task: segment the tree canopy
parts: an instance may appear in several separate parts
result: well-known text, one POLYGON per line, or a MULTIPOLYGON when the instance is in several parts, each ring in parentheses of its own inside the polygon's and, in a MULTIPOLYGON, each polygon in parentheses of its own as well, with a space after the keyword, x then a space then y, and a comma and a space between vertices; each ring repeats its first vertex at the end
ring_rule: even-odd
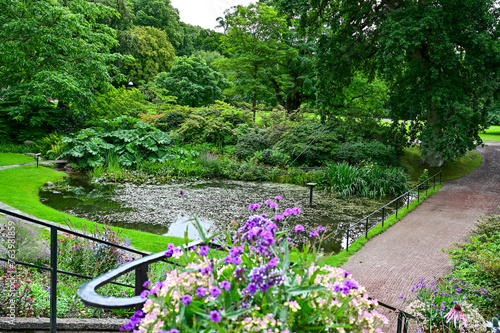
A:
POLYGON ((222 90, 229 84, 222 74, 210 68, 202 58, 196 56, 188 57, 177 57, 172 70, 168 73, 160 73, 156 78, 156 82, 159 86, 168 90, 170 95, 177 97, 177 103, 194 107, 212 104, 217 100, 223 100, 222 90))
POLYGON ((318 36, 318 51, 319 98, 323 106, 332 108, 346 100, 344 87, 348 86, 357 71, 364 71, 371 80, 378 74, 386 81, 390 92, 388 105, 391 117, 395 120, 412 120, 414 126, 422 125, 419 137, 427 164, 439 166, 444 160, 455 159, 482 142, 477 133, 486 123, 485 116, 498 91, 499 47, 498 23, 500 2, 496 0, 418 0, 388 1, 370 0, 361 2, 352 0, 277 0, 281 9, 294 18, 300 18, 302 30, 305 34, 318 36))
POLYGON ((117 14, 112 8, 83 0, 67 0, 64 7, 58 0, 0 0, 0 100, 10 102, 9 113, 15 120, 26 121, 33 125, 38 125, 55 113, 72 105, 74 109, 82 108, 94 102, 94 94, 109 87, 115 72, 112 62, 122 57, 118 54, 111 54, 109 49, 116 44, 115 30, 97 21, 104 17, 112 17, 117 14))

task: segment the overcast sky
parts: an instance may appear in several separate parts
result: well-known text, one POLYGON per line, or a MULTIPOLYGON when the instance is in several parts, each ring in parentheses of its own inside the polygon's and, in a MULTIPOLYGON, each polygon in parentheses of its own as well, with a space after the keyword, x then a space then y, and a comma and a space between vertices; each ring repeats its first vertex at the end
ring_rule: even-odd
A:
POLYGON ((232 6, 241 5, 245 6, 251 3, 256 3, 258 0, 171 0, 171 5, 179 10, 180 20, 191 25, 197 25, 203 28, 214 30, 218 24, 216 20, 219 17, 223 16, 224 11, 232 6))

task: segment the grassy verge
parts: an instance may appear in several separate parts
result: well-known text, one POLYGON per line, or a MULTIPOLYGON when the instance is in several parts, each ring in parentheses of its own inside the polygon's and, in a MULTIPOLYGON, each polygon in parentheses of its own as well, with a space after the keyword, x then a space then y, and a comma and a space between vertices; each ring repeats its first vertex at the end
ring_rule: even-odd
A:
POLYGON ((482 158, 480 154, 472 151, 467 152, 464 157, 452 162, 447 162, 441 167, 437 167, 431 168, 423 164, 419 148, 415 147, 405 149, 403 156, 399 159, 412 180, 417 180, 424 170, 428 168, 430 177, 442 170, 442 180, 445 181, 462 177, 473 171, 481 164, 482 158))
POLYGON ((483 132, 480 132, 479 135, 483 141, 500 141, 500 126, 491 126, 483 132))
POLYGON ((0 153, 0 166, 29 163, 36 162, 36 161, 33 157, 25 155, 13 153, 0 153))
POLYGON ((383 228, 381 223, 379 224, 369 231, 368 238, 363 236, 357 240, 349 246, 349 251, 344 250, 337 254, 329 257, 324 260, 321 265, 329 265, 335 267, 341 267, 350 257, 353 254, 362 248, 370 239, 379 234, 383 232, 406 216, 408 213, 414 209, 423 202, 423 200, 429 197, 441 189, 442 185, 437 185, 434 190, 431 186, 426 196, 425 192, 420 195, 420 201, 415 200, 409 204, 409 208, 403 208, 398 211, 398 217, 396 218, 395 214, 392 215, 385 220, 383 228))
MULTIPOLYGON (((67 174, 44 167, 38 167, 30 165, 3 170, 0 171, 0 201, 21 211, 42 219, 51 221, 65 225, 65 221, 71 220, 77 229, 81 229, 84 225, 88 230, 94 230, 94 222, 72 216, 58 211, 44 205, 39 201, 38 192, 39 188, 47 182, 56 182, 62 180, 67 174)), ((184 241, 179 238, 169 237, 116 227, 111 228, 116 231, 122 231, 124 235, 132 239, 131 244, 135 249, 151 252, 159 252, 166 249, 168 243, 180 244, 184 241)))

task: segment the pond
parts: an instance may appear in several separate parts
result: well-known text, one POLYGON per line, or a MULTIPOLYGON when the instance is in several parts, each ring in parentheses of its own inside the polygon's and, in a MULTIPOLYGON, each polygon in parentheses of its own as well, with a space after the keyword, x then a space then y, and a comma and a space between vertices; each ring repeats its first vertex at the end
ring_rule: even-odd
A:
MULTIPOLYGON (((90 182, 86 176, 79 174, 71 174, 69 178, 53 187, 43 187, 40 191, 41 201, 46 205, 63 212, 97 222, 107 221, 110 225, 164 235, 182 237, 187 230, 189 239, 199 239, 192 220, 195 215, 209 234, 220 233, 224 234, 232 227, 245 223, 249 216, 254 215, 247 207, 252 203, 259 203, 262 207, 257 213, 266 213, 270 218, 287 208, 300 207, 303 213, 279 223, 280 228, 292 228, 297 224, 303 224, 307 232, 319 225, 326 227, 328 232, 334 232, 323 245, 325 251, 336 253, 345 247, 345 229, 355 222, 372 212, 391 200, 390 198, 379 200, 364 198, 353 198, 345 199, 326 191, 315 190, 313 196, 313 206, 309 208, 309 187, 287 184, 219 180, 203 181, 180 185, 169 185, 99 184, 90 182), (283 196, 275 213, 264 204, 265 200, 274 199, 276 195, 283 196)), ((364 224, 349 235, 351 237, 364 233, 364 224)), ((371 218, 370 224, 375 224, 380 218, 377 213, 377 218, 371 218)), ((386 214, 392 213, 390 208, 386 214)))

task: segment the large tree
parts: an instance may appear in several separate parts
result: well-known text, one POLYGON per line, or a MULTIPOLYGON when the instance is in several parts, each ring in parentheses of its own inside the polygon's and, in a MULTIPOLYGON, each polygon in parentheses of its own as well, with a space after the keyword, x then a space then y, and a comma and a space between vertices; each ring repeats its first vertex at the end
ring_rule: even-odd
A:
POLYGON ((314 48, 313 43, 308 43, 306 39, 298 39, 296 34, 291 30, 285 18, 280 16, 275 9, 264 3, 256 3, 247 7, 237 6, 231 11, 226 12, 225 18, 220 20, 221 25, 226 28, 226 35, 222 36, 222 43, 229 57, 220 63, 221 67, 229 72, 234 80, 238 82, 232 89, 233 94, 247 95, 251 96, 252 107, 255 115, 255 107, 258 100, 274 99, 289 112, 297 109, 306 100, 314 96, 314 90, 311 78, 314 76, 311 56, 314 48))
POLYGON ((457 158, 482 142, 478 135, 480 128, 485 125, 485 116, 498 90, 498 71, 500 62, 498 21, 500 4, 498 0, 364 0, 277 0, 284 11, 294 18, 299 17, 306 34, 316 34, 318 41, 318 72, 320 76, 319 95, 324 107, 333 107, 346 100, 345 89, 358 71, 363 71, 371 78, 375 78, 377 72, 388 85, 390 96, 388 106, 393 120, 413 120, 412 124, 423 124, 418 138, 422 143, 422 149, 425 160, 430 165, 439 166, 446 160, 457 158))
POLYGON ((68 0, 63 2, 56 0, 0 0, 0 101, 9 102, 8 112, 11 118, 33 125, 39 125, 50 119, 52 115, 84 109, 94 102, 94 93, 109 88, 114 68, 111 64, 122 56, 110 53, 110 48, 116 44, 114 30, 108 26, 98 22, 101 18, 117 15, 114 10, 104 5, 81 0, 68 0))
POLYGON ((177 97, 177 103, 194 107, 203 106, 215 103, 215 101, 223 98, 222 92, 229 84, 222 74, 209 67, 205 61, 201 58, 196 56, 188 57, 178 57, 169 73, 160 73, 155 80, 159 86, 168 90, 170 95, 177 97))

